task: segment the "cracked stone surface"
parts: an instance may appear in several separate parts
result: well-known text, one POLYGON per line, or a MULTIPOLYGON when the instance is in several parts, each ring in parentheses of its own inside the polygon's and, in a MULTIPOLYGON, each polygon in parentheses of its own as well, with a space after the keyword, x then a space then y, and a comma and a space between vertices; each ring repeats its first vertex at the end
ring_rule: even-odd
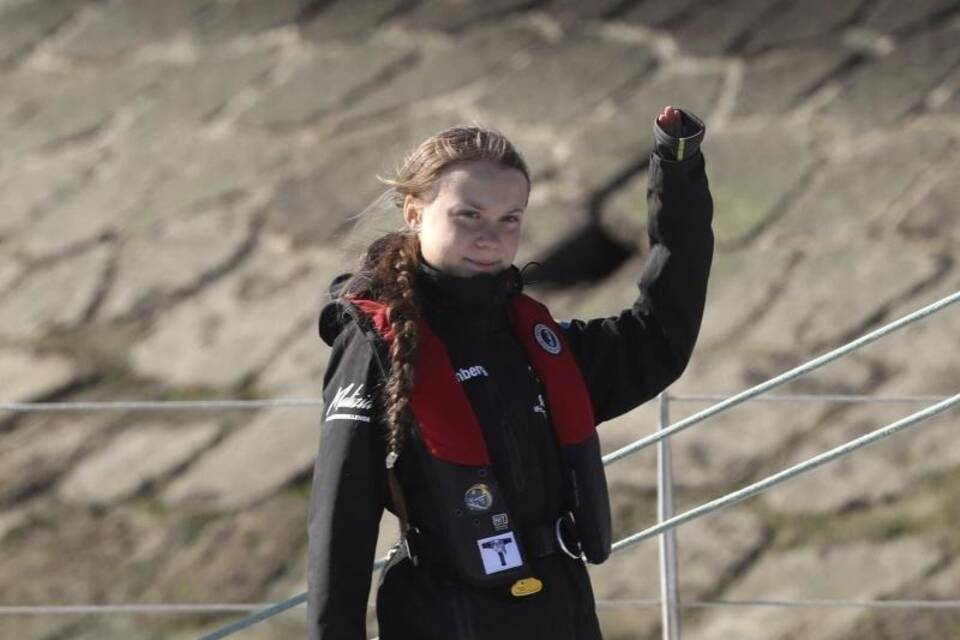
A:
POLYGON ((880 125, 890 125, 901 119, 922 104, 927 92, 934 88, 950 69, 960 63, 960 48, 955 44, 960 33, 960 27, 950 24, 935 31, 926 31, 913 37, 888 55, 860 68, 846 85, 844 92, 826 108, 826 117, 844 116, 844 120, 850 127, 861 131, 868 126, 864 119, 854 117, 858 113, 871 113, 871 120, 880 125))
POLYGON ((216 42, 287 24, 296 17, 305 3, 299 0, 280 0, 266 4, 248 0, 234 0, 230 2, 218 2, 214 0, 175 0, 158 4, 143 0, 114 0, 94 8, 90 6, 76 28, 59 42, 56 51, 62 55, 86 61, 106 62, 139 52, 148 47, 160 45, 184 37, 193 37, 204 43, 216 42))
MULTIPOLYGON (((771 492, 765 499, 777 510, 789 513, 831 513, 855 504, 871 503, 897 496, 916 487, 922 481, 960 466, 957 448, 950 445, 956 429, 955 414, 948 413, 928 419, 848 457, 829 464, 807 476, 771 492)), ((879 395, 899 396, 910 395, 947 397, 956 393, 956 380, 960 379, 960 367, 950 359, 944 360, 940 355, 960 346, 949 316, 934 317, 925 322, 912 325, 888 340, 878 343, 871 354, 889 367, 888 379, 873 392, 879 395)), ((897 421, 931 404, 932 400, 923 402, 856 405, 831 420, 828 428, 819 430, 790 454, 792 459, 799 461, 897 421)), ((924 295, 912 308, 898 309, 896 316, 904 315, 928 301, 924 295)), ((945 286, 942 295, 952 288, 945 286)), ((955 281, 952 290, 957 290, 955 281)))
MULTIPOLYGON (((386 160, 385 149, 397 152, 428 134, 436 124, 437 118, 419 118, 338 137, 323 144, 325 154, 302 173, 290 174, 276 187, 265 209, 267 231, 282 237, 293 247, 317 246, 334 248, 343 246, 354 227, 353 219, 368 207, 375 205, 386 187, 377 180, 377 176, 390 177, 395 167, 386 160), (366 177, 362 180, 355 179, 358 166, 366 177), (351 158, 351 163, 344 163, 343 158, 351 158), (345 184, 351 185, 347 190, 340 187, 345 184)), ((402 222, 399 210, 387 201, 385 206, 373 209, 368 214, 377 218, 376 226, 394 229, 402 222)), ((448 127, 457 123, 447 119, 448 127)))
MULTIPOLYGON (((291 333, 319 312, 319 301, 303 307, 302 300, 317 301, 321 269, 309 263, 287 262, 283 260, 284 248, 279 246, 260 248, 243 266, 204 291, 193 304, 180 305, 162 317, 151 334, 133 348, 130 363, 142 374, 158 378, 169 384, 191 384, 209 386, 229 386, 254 373, 268 361, 291 333), (286 264, 282 271, 277 269, 278 263, 286 264), (263 326, 270 326, 272 331, 264 332, 263 326)), ((324 272, 329 273, 331 266, 328 261, 324 272)))
POLYGON ((737 97, 736 114, 744 116, 759 114, 769 115, 782 113, 791 109, 834 74, 839 68, 854 58, 854 53, 840 46, 824 46, 820 45, 778 50, 765 55, 752 58, 747 62, 741 88, 737 97))
POLYGON ((375 90, 360 98, 356 104, 348 106, 343 117, 347 119, 370 116, 414 103, 419 103, 450 94, 491 76, 497 81, 497 74, 503 72, 519 52, 543 45, 543 39, 530 28, 497 27, 482 28, 458 38, 430 40, 422 44, 418 61, 411 67, 380 82, 375 90))
POLYGON ((748 335, 751 326, 768 311, 792 273, 792 268, 799 256, 784 251, 757 250, 753 251, 719 252, 715 255, 708 287, 707 302, 698 343, 706 347, 719 347, 728 340, 748 335))
POLYGON ((320 409, 280 408, 265 411, 256 417, 253 422, 227 437, 193 464, 164 491, 163 500, 168 504, 198 505, 218 509, 237 509, 253 504, 269 496, 297 476, 311 470, 319 442, 320 409))
POLYGON ((918 0, 907 5, 895 0, 883 0, 874 4, 864 21, 865 25, 871 28, 887 32, 895 32, 918 27, 929 21, 935 21, 939 18, 946 18, 960 11, 960 4, 955 0, 918 0))
MULTIPOLYGON (((931 419, 903 434, 898 434, 851 457, 835 461, 801 479, 770 492, 766 500, 776 510, 790 514, 831 513, 850 506, 880 501, 899 495, 922 479, 957 467, 960 463, 960 456, 953 447, 944 446, 951 438, 957 426, 948 417, 931 419)), ((842 426, 818 434, 794 452, 797 462, 838 446, 903 418, 920 408, 915 404, 886 408, 870 408, 852 412, 843 416, 842 426)), ((889 386, 884 391, 893 391, 889 386)))
POLYGON ((278 63, 278 56, 275 50, 258 48, 251 51, 241 52, 234 55, 216 54, 180 65, 172 65, 165 70, 167 77, 153 96, 149 107, 138 113, 133 126, 146 135, 160 129, 178 127, 185 123, 198 125, 210 121, 220 113, 229 102, 245 92, 260 86, 278 63))
POLYGON ((698 56, 723 54, 727 52, 742 39, 750 34, 753 28, 759 29, 761 25, 760 21, 766 15, 772 14, 779 4, 763 0, 722 0, 714 3, 700 4, 681 19, 678 18, 672 31, 677 44, 684 52, 698 56))
POLYGON ((143 235, 137 234, 122 243, 119 252, 117 274, 104 301, 101 313, 110 316, 124 315, 143 307, 155 307, 172 294, 197 287, 203 280, 224 269, 239 256, 250 241, 254 222, 233 208, 204 210, 182 218, 161 218, 148 228, 143 235))
POLYGON ((915 238, 931 241, 942 241, 946 239, 956 244, 960 242, 960 228, 952 223, 955 216, 954 206, 960 193, 960 188, 953 178, 960 169, 960 162, 953 162, 940 179, 936 181, 918 203, 904 212, 899 227, 907 234, 915 238))
POLYGON ((80 456, 94 448, 97 436, 109 426, 101 417, 92 414, 67 421, 59 420, 37 420, 26 426, 11 433, 4 433, 0 439, 0 503, 18 499, 35 491, 42 491, 61 477, 80 456))
POLYGON ((158 575, 149 590, 159 594, 179 592, 179 597, 197 601, 212 601, 216 600, 241 601, 254 597, 269 579, 285 566, 290 550, 306 538, 305 518, 300 501, 287 496, 279 496, 259 506, 238 514, 234 518, 212 523, 203 528, 193 543, 158 575), (182 580, 184 572, 191 572, 199 564, 209 567, 203 576, 188 582, 182 580), (237 550, 242 548, 244 552, 239 556, 237 550))
POLYGON ((834 348, 878 323, 873 318, 889 303, 932 281, 942 270, 941 259, 912 244, 892 242, 885 246, 872 242, 859 242, 842 247, 826 246, 806 256, 798 263, 795 273, 774 305, 752 331, 751 343, 766 344, 773 348, 783 340, 783 326, 794 326, 793 337, 797 345, 824 345, 834 348), (851 246, 856 247, 857 260, 851 260, 851 246), (804 290, 804 299, 797 298, 797 290, 801 286, 804 290), (837 296, 838 286, 845 292, 841 300, 837 296))
POLYGON ((14 402, 24 402, 45 395, 64 386, 72 381, 76 373, 76 367, 70 360, 54 355, 36 355, 16 348, 0 348, 0 376, 5 381, 3 395, 5 401, 14 402))
POLYGON ((765 20, 747 42, 744 48, 749 52, 766 49, 773 46, 781 47, 813 39, 820 39, 848 24, 864 4, 863 0, 809 0, 791 2, 786 8, 771 14, 769 19, 765 20))
POLYGON ((361 90, 393 67, 403 63, 410 55, 409 50, 402 47, 369 45, 362 47, 352 47, 329 54, 321 54, 302 67, 294 71, 285 82, 264 94, 255 106, 245 113, 242 119, 245 125, 268 127, 290 127, 309 123, 325 113, 345 103, 361 90))
POLYGON ((323 375, 331 348, 318 336, 317 323, 311 317, 295 335, 295 339, 280 352, 275 359, 265 366, 258 379, 258 386, 274 394, 281 395, 297 390, 305 397, 321 398, 323 375))
MULTIPOLYGON (((780 469, 779 452, 793 448, 792 442, 822 428, 830 428, 829 405, 817 403, 785 404, 754 401, 727 411, 699 424, 676 436, 673 443, 675 478, 678 485, 703 488, 726 483, 740 485, 758 474, 763 463, 780 469)), ((748 352, 743 361, 726 366, 707 363, 704 358, 692 361, 683 383, 678 383, 676 391, 681 394, 696 394, 694 390, 726 396, 755 385, 802 363, 802 359, 783 362, 772 356, 748 352)), ((856 360, 849 360, 808 376, 804 383, 778 389, 776 393, 857 393, 869 385, 871 372, 868 366, 856 360)), ((713 402, 674 404, 671 410, 672 422, 710 406, 713 402)))
MULTIPOLYGON (((767 600, 820 599, 868 600, 880 597, 904 584, 921 577, 940 561, 941 553, 921 539, 905 538, 887 543, 859 543, 822 549, 802 549, 767 555, 759 560, 744 578, 727 591, 727 597, 734 600, 762 599, 767 600)), ((721 636, 749 639, 769 638, 832 637, 848 628, 863 613, 858 609, 791 609, 755 608, 751 609, 730 609, 708 613, 697 623, 684 630, 684 635, 696 639, 721 636)))
POLYGON ((0 250, 0 296, 12 285, 25 270, 23 263, 15 257, 6 252, 0 250))
MULTIPOLYGON (((19 576, 30 576, 30 580, 18 580, 3 585, 2 596, 6 602, 44 603, 53 601, 63 603, 95 602, 104 592, 126 602, 136 599, 133 575, 143 570, 137 554, 155 537, 152 530, 158 527, 158 519, 141 512, 100 513, 56 503, 47 503, 47 511, 56 510, 57 517, 46 516, 39 512, 32 513, 33 524, 21 535, 10 535, 0 550, 0 558, 5 568, 19 576), (61 518, 69 522, 69 526, 63 526, 61 518)), ((13 638, 29 632, 31 637, 44 637, 48 634, 67 634, 79 638, 77 618, 66 616, 43 620, 33 616, 14 621, 6 615, 0 623, 0 633, 13 638)))
MULTIPOLYGON (((677 559, 678 593, 681 599, 698 600, 717 590, 725 580, 762 547, 765 537, 764 526, 756 517, 743 510, 709 517, 692 522, 677 530, 677 559)), ((649 539, 618 553, 601 565, 588 565, 597 600, 659 599, 659 540, 649 539)), ((626 611, 602 610, 598 613, 604 626, 629 628, 642 637, 654 633, 660 621, 659 608, 630 608, 626 611)), ((644 527, 654 524, 652 519, 639 526, 644 527)))
POLYGON ((824 241, 823 229, 830 229, 830 235, 824 238, 854 238, 862 234, 869 223, 876 223, 884 229, 892 224, 901 213, 898 207, 922 178, 938 168, 953 144, 951 136, 944 136, 941 127, 909 126, 903 130, 865 142, 852 148, 847 147, 828 151, 830 157, 814 178, 808 189, 789 204, 780 222, 771 229, 764 242, 772 246, 809 246, 814 237, 824 241), (912 149, 909 163, 900 162, 900 155, 906 144, 912 149))
POLYGON ((727 131, 719 133, 703 144, 704 154, 710 154, 710 184, 716 210, 724 214, 715 218, 714 227, 719 245, 736 246, 752 236, 778 212, 783 202, 804 178, 814 161, 809 150, 809 136, 805 131, 780 127, 775 137, 762 130, 727 131))
POLYGON ((27 523, 29 519, 26 510, 16 510, 12 511, 7 511, 0 514, 0 543, 9 534, 27 523))
MULTIPOLYGON (((703 118, 714 103, 721 87, 722 79, 715 71, 689 73, 669 72, 658 74, 617 104, 611 104, 576 133, 568 144, 568 158, 564 168, 573 173, 585 192, 594 192, 607 187, 621 174, 629 163, 644 161, 652 150, 649 127, 645 127, 640 123, 649 123, 663 107, 663 103, 680 105, 703 118)), ((623 223, 618 216, 616 222, 610 219, 615 216, 604 213, 604 222, 617 229, 622 224, 630 228, 629 223, 623 223)))
POLYGON ((401 23, 415 30, 431 30, 457 32, 472 24, 496 18, 511 11, 520 10, 531 7, 537 4, 536 0, 493 0, 482 3, 464 3, 458 0, 426 0, 417 5, 415 10, 399 18, 401 23))
POLYGON ((304 38, 322 45, 332 40, 341 39, 347 40, 361 37, 370 30, 382 24, 385 20, 409 7, 410 3, 405 0, 358 0, 351 2, 341 0, 321 7, 321 11, 310 21, 301 25, 300 32, 304 38))
POLYGON ((210 421, 187 423, 173 428, 162 424, 138 424, 113 437, 110 442, 82 461, 64 478, 59 487, 59 495, 70 501, 93 504, 109 504, 133 496, 146 484, 160 479, 184 464, 213 440, 220 432, 220 424, 210 421))
POLYGON ((74 326, 83 321, 96 299, 101 287, 112 256, 112 249, 108 244, 100 243, 76 255, 60 259, 50 265, 36 267, 20 279, 0 300, 0 335, 27 340, 39 337, 48 331, 66 329, 74 326))
POLYGON ((9 7, 0 5, 0 64, 11 62, 15 57, 22 56, 47 37, 65 25, 73 16, 77 10, 85 4, 85 0, 54 0, 48 2, 32 1, 15 4, 9 7))
POLYGON ((641 46, 607 42, 587 37, 577 37, 570 40, 532 48, 518 61, 523 65, 510 72, 504 73, 488 84, 485 94, 478 102, 478 107, 491 117, 518 120, 526 124, 538 124, 546 121, 561 126, 576 114, 595 106, 603 98, 623 88, 653 65, 653 57, 649 50, 641 46), (617 64, 628 59, 629 65, 617 64))
MULTIPOLYGON (((955 0, 726 0, 626 1, 294 0, 0 0, 0 371, 5 401, 219 397, 319 398, 329 349, 316 334, 316 318, 332 276, 349 269, 374 232, 397 228, 400 213, 376 199, 405 152, 436 129, 475 121, 498 128, 514 142, 530 164, 534 185, 517 266, 548 257, 592 220, 636 253, 600 281, 559 290, 530 287, 560 318, 609 316, 632 304, 646 249, 646 166, 653 116, 667 104, 685 107, 707 120, 705 151, 718 240, 700 340, 685 374, 670 388, 673 421, 711 404, 676 400, 676 395, 731 394, 764 381, 856 336, 959 290, 959 228, 960 4, 955 0)), ((60 414, 0 415, 0 560, 7 576, 32 576, 31 581, 0 581, 5 603, 268 601, 295 595, 305 589, 307 491, 318 438, 317 409, 283 409, 162 421, 153 415, 60 414)), ((951 413, 681 530, 681 587, 688 598, 953 596, 957 564, 931 550, 956 548, 951 517, 911 517, 916 504, 957 502, 951 413)), ((921 407, 820 403, 755 402, 724 413, 675 437, 672 445, 678 500, 686 506, 736 488, 921 407)), ((779 394, 954 394, 959 386, 956 321, 948 310, 775 391, 779 394)), ((955 636, 937 612, 862 616, 857 610, 778 611, 751 609, 685 612, 685 637, 880 639, 955 636)), ((177 629, 158 617, 90 616, 49 621, 0 618, 0 637, 141 637, 194 638, 219 626, 212 618, 185 618, 177 629)), ((656 478, 655 447, 608 468, 619 533, 649 525, 656 478)), ((657 597, 654 542, 595 573, 594 590, 605 597, 657 597)), ((602 449, 608 453, 657 429, 655 400, 600 426, 602 449)), ((604 610, 603 635, 612 639, 659 637, 656 610, 604 610)), ((251 638, 303 637, 303 617, 290 615, 249 631, 251 638)), ((385 517, 379 552, 394 540, 396 523, 385 517)), ((585 270, 598 258, 582 252, 574 263, 585 270)))
MULTIPOLYGON (((864 616, 847 632, 852 636, 873 638, 877 640, 892 640, 913 635, 920 637, 949 637, 955 627, 956 620, 952 612, 931 610, 921 612, 917 611, 903 610, 899 612, 886 612, 880 615, 864 616)), ((960 577, 960 565, 954 561, 925 580, 919 586, 913 585, 905 590, 910 597, 915 599, 948 600, 955 597, 957 581, 960 577)))
POLYGON ((0 210, 3 214, 0 218, 0 236, 20 236, 20 232, 41 218, 64 199, 82 188, 92 175, 98 159, 95 154, 88 153, 74 154, 67 153, 42 161, 15 165, 0 173, 0 210))
POLYGON ((577 233, 589 218, 588 205, 574 194, 567 193, 567 185, 555 185, 544 181, 538 184, 531 193, 528 208, 530 225, 523 228, 523 240, 514 262, 521 270, 529 261, 540 259, 559 243, 577 233))
POLYGON ((681 0, 667 3, 654 0, 647 0, 627 8, 621 18, 626 21, 640 23, 654 27, 661 27, 677 20, 686 13, 690 12, 702 0, 681 0))
POLYGON ((20 72, 7 79, 10 105, 13 114, 3 119, 6 131, 4 153, 15 154, 34 152, 54 151, 69 144, 98 136, 116 119, 120 110, 146 95, 157 80, 157 70, 129 64, 115 66, 95 71, 87 69, 67 72, 57 69, 46 72, 20 72))

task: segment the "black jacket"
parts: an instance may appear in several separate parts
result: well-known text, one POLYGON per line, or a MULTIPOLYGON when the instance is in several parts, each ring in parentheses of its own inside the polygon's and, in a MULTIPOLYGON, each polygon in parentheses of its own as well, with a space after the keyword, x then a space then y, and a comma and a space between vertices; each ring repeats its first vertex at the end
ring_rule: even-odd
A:
MULTIPOLYGON (((314 471, 309 523, 308 637, 315 640, 365 640, 366 607, 379 522, 384 507, 390 508, 384 468, 385 441, 374 395, 389 362, 376 335, 359 314, 333 301, 320 314, 320 335, 333 347, 324 380, 325 405, 320 448, 314 471)), ((625 413, 653 397, 678 378, 688 362, 699 330, 713 250, 712 205, 701 153, 679 163, 651 156, 648 193, 650 253, 639 283, 639 295, 632 307, 612 317, 560 322, 583 375, 598 423, 625 413)), ((524 286, 516 268, 467 278, 452 277, 423 264, 417 276, 425 317, 446 346, 455 370, 463 370, 461 383, 483 429, 497 479, 518 526, 548 522, 558 515, 563 492, 556 448, 537 381, 511 331, 506 301, 524 286)), ((439 572, 413 568, 407 560, 389 568, 377 594, 381 639, 402 638, 599 638, 592 594, 583 564, 558 554, 537 561, 534 574, 544 578, 544 592, 518 602, 461 585, 439 572)), ((401 455, 398 470, 414 523, 430 532, 433 515, 425 501, 424 476, 414 454, 401 455)), ((340 275, 330 287, 333 298, 345 279, 340 275)))

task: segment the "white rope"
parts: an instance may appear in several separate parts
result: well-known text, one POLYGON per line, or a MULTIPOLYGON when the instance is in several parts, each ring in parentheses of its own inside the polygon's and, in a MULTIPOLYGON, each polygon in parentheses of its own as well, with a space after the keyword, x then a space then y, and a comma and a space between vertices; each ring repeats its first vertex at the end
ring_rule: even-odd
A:
MULTIPOLYGON (((126 401, 5 403, 0 403, 0 411, 34 412, 105 411, 116 410, 122 411, 139 410, 221 410, 240 409, 244 410, 282 407, 293 408, 322 408, 323 399, 280 398, 276 399, 242 400, 145 401, 139 400, 126 401)), ((769 395, 752 398, 755 402, 812 402, 845 403, 873 402, 878 403, 912 403, 935 402, 947 397, 934 395, 902 395, 882 396, 855 394, 800 394, 796 395, 769 395)), ((719 394, 704 394, 700 395, 670 395, 670 401, 679 403, 714 402, 728 399, 734 396, 719 394)))
POLYGON ((259 400, 201 400, 179 401, 145 401, 139 400, 127 401, 79 402, 15 403, 0 403, 0 411, 31 412, 87 411, 136 410, 190 410, 199 409, 203 410, 254 409, 284 407, 323 407, 323 399, 261 399, 259 400))
MULTIPOLYGON (((784 608, 850 608, 873 609, 960 609, 960 601, 956 600, 865 600, 819 599, 773 600, 758 599, 754 600, 688 601, 681 600, 676 603, 682 608, 736 608, 759 607, 784 608)), ((658 607, 662 602, 658 599, 619 599, 617 600, 596 600, 597 608, 607 610, 658 607)))
MULTIPOLYGON (((0 606, 0 615, 43 615, 148 614, 201 614, 247 612, 260 610, 274 605, 276 603, 251 603, 247 604, 167 604, 145 605, 73 605, 51 606, 0 606)), ((817 599, 777 600, 756 599, 752 600, 687 601, 680 600, 676 603, 683 608, 742 608, 749 607, 794 608, 852 608, 875 609, 960 609, 960 600, 863 600, 817 599)), ((661 599, 600 599, 595 601, 598 609, 609 610, 660 607, 661 599)), ((285 610, 293 612, 294 607, 285 610)))
POLYGON ((663 439, 676 434, 700 422, 729 408, 733 407, 831 362, 860 348, 892 332, 937 312, 950 305, 960 301, 960 291, 953 294, 863 336, 839 348, 827 353, 771 379, 735 395, 726 400, 682 420, 603 457, 604 464, 610 464, 637 452, 663 439))
MULTIPOLYGON (((899 404, 939 402, 948 396, 928 395, 899 395, 881 396, 862 394, 773 394, 754 397, 752 402, 813 403, 819 402, 832 403, 859 403, 863 402, 899 404)), ((720 394, 704 394, 700 395, 669 395, 670 402, 685 403, 716 402, 725 400, 733 396, 720 394)))
POLYGON ((693 520, 751 497, 801 474, 890 436, 927 418, 934 416, 960 404, 960 393, 941 402, 844 444, 748 486, 683 513, 621 540, 612 546, 615 552, 693 520))
POLYGON ((0 615, 73 615, 96 614, 169 614, 202 613, 228 613, 257 611, 273 604, 231 604, 215 603, 213 604, 157 604, 153 605, 139 604, 117 605, 62 605, 40 606, 0 606, 0 615))

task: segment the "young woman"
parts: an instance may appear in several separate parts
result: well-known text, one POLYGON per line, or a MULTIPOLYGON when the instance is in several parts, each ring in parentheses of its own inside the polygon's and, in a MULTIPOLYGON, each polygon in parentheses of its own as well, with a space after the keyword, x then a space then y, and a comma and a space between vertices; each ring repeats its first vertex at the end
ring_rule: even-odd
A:
POLYGON ((677 378, 688 362, 699 330, 713 249, 712 204, 699 145, 705 131, 700 120, 668 106, 654 124, 655 149, 650 158, 648 195, 650 251, 634 305, 613 317, 555 323, 544 306, 522 293, 523 281, 513 263, 525 218, 531 179, 523 158, 501 134, 477 127, 455 127, 428 138, 411 154, 389 185, 406 227, 372 242, 357 273, 337 276, 320 317, 320 335, 333 348, 324 380, 325 407, 309 517, 308 636, 315 640, 364 640, 367 600, 380 518, 385 507, 399 517, 403 534, 380 578, 376 606, 381 640, 522 639, 589 640, 601 637, 584 559, 601 563, 610 553, 610 512, 595 426, 652 398, 677 378))

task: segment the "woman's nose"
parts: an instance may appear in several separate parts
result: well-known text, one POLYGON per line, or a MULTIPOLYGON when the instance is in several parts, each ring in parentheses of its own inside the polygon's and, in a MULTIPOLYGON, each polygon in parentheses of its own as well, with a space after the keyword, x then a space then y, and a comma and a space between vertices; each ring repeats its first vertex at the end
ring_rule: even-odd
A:
POLYGON ((496 245, 499 241, 499 231, 495 225, 484 225, 479 231, 476 238, 476 243, 480 246, 485 246, 496 245))

